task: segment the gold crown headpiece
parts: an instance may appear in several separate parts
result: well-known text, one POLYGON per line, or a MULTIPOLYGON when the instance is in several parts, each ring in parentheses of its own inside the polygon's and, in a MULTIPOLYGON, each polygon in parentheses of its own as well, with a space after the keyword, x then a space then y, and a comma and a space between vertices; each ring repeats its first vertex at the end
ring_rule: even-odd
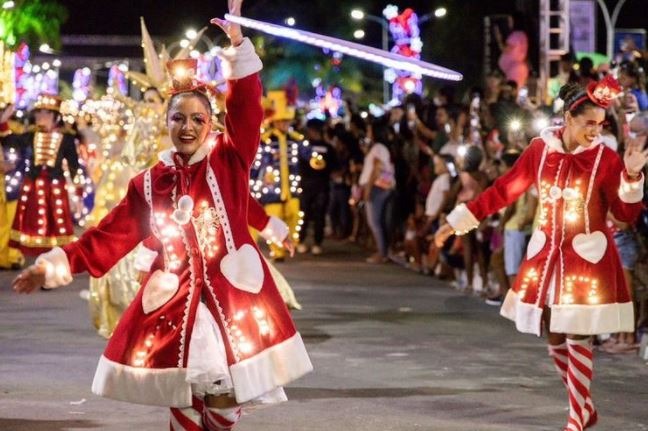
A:
POLYGON ((47 93, 42 93, 38 95, 36 102, 32 105, 34 110, 44 109, 60 113, 62 101, 62 99, 56 95, 51 94, 47 93))

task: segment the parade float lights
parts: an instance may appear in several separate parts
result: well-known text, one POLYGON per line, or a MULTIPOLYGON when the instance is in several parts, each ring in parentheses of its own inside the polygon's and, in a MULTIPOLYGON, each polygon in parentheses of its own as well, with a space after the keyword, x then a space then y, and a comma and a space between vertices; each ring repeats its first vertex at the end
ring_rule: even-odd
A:
POLYGON ((455 81, 463 80, 462 74, 430 63, 405 57, 378 49, 341 39, 268 23, 243 17, 226 14, 225 18, 231 22, 269 34, 297 41, 322 48, 330 49, 344 54, 376 63, 388 67, 434 78, 455 81))

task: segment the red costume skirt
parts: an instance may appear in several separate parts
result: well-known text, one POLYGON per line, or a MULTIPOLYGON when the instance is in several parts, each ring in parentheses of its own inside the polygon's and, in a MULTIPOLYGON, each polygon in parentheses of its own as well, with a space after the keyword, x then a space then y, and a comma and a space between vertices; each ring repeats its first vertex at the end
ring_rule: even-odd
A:
POLYGON ((58 246, 62 246, 74 240, 74 234, 68 196, 64 179, 52 179, 44 168, 38 178, 34 179, 27 177, 23 183, 11 232, 10 246, 20 249, 26 255, 37 255, 58 246))

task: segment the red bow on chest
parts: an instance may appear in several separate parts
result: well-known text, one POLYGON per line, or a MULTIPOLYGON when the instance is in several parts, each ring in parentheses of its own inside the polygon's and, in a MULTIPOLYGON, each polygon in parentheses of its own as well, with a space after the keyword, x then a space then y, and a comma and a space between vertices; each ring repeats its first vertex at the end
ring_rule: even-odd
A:
POLYGON ((188 195, 191 181, 192 172, 198 164, 189 165, 180 154, 176 152, 173 156, 174 165, 170 166, 164 166, 152 185, 153 190, 157 195, 170 196, 177 185, 179 188, 178 192, 179 196, 188 195))

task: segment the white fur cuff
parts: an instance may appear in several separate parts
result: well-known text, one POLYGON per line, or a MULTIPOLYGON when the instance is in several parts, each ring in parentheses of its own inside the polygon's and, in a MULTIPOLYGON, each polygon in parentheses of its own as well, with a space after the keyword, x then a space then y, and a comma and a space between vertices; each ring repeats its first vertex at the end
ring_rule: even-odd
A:
POLYGON ((466 233, 475 228, 479 225, 479 221, 477 219, 467 207, 465 204, 460 204, 453 209, 448 215, 446 219, 448 223, 455 231, 458 236, 466 233))
POLYGON ((35 262, 37 265, 41 264, 45 266, 46 270, 45 279, 45 288, 54 288, 66 285, 72 281, 72 277, 68 259, 63 249, 56 247, 48 252, 38 256, 35 262))
POLYGON ((134 266, 136 270, 145 272, 149 272, 151 266, 156 258, 158 254, 156 251, 151 250, 144 246, 141 246, 137 251, 134 266))
POLYGON ((271 216, 266 226, 260 233, 260 234, 265 240, 279 244, 282 244, 285 239, 289 233, 289 229, 286 223, 285 223, 280 219, 274 216, 271 216))
POLYGON ((260 71, 263 67, 260 59, 256 53, 253 45, 249 38, 244 38, 243 42, 238 46, 231 46, 224 49, 219 49, 217 54, 222 60, 221 65, 223 77, 228 80, 233 80, 240 79, 260 71))
POLYGON ((637 203, 642 201, 643 197, 643 193, 645 177, 642 172, 638 180, 630 182, 627 181, 623 172, 621 174, 621 179, 619 191, 619 197, 622 202, 629 204, 637 203))

